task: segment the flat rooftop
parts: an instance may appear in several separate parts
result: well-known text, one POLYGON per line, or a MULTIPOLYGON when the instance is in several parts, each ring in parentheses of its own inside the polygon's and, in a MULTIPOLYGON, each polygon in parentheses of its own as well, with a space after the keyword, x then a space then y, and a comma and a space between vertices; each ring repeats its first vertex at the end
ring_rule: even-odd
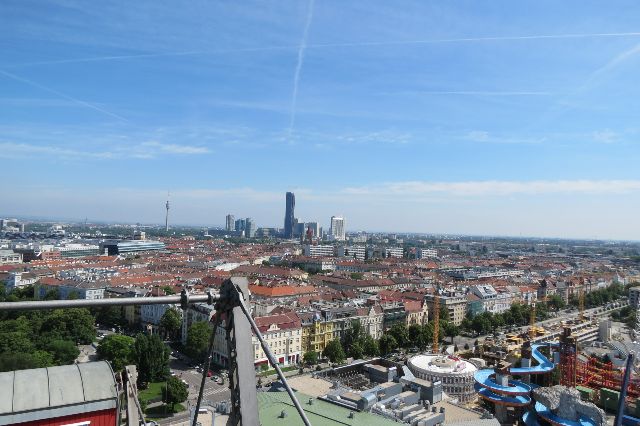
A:
MULTIPOLYGON (((296 392, 296 396, 302 405, 309 420, 313 426, 335 426, 339 425, 362 426, 399 426, 396 422, 370 413, 354 411, 354 418, 348 418, 351 410, 323 401, 313 398, 313 405, 308 404, 310 396, 296 392)), ((302 422, 287 392, 258 392, 259 419, 262 426, 276 425, 281 426, 300 426, 302 422), (285 418, 280 417, 283 410, 287 413, 285 418)))

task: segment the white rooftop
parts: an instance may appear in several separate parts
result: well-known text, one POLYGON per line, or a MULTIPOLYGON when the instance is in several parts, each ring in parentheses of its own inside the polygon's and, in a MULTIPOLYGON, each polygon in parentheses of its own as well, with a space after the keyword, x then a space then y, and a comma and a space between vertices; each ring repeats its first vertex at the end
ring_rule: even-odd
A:
POLYGON ((409 360, 409 364, 420 370, 431 372, 438 374, 473 373, 478 370, 473 364, 461 358, 451 356, 431 355, 418 355, 413 357, 409 360))

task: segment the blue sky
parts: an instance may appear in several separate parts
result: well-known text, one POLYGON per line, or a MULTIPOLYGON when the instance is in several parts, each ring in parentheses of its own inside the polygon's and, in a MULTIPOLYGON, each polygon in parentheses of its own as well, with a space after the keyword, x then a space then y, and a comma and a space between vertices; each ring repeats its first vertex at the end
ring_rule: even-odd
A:
POLYGON ((133 222, 162 222, 167 190, 171 191, 173 221, 182 223, 222 225, 225 213, 254 217, 260 226, 283 226, 285 191, 296 191, 298 217, 327 224, 332 214, 344 214, 349 229, 507 235, 640 239, 637 213, 640 209, 640 123, 640 5, 635 1, 446 1, 263 1, 105 2, 5 0, 0 3, 0 154, 5 185, 0 186, 0 214, 70 217, 133 222))

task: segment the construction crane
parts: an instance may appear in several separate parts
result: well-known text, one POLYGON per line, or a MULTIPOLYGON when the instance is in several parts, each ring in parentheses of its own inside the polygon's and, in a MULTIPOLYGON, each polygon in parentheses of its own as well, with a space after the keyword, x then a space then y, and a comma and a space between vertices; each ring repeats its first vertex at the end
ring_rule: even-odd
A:
POLYGON ((535 329, 536 315, 536 304, 537 303, 533 302, 531 311, 530 312, 530 321, 529 334, 529 338, 532 339, 534 338, 536 333, 535 329))
POLYGON ((435 354, 439 353, 439 329, 440 307, 440 298, 438 293, 436 291, 434 298, 434 319, 433 342, 432 349, 435 354))
POLYGON ((579 294, 579 318, 581 322, 584 321, 584 308, 585 300, 584 289, 580 289, 579 294))

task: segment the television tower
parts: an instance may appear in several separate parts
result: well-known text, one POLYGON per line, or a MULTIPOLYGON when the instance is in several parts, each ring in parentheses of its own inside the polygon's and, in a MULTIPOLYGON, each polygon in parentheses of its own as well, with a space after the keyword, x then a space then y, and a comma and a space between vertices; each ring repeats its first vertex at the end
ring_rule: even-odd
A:
POLYGON ((166 207, 165 227, 165 229, 166 233, 167 232, 169 231, 169 227, 168 223, 169 215, 170 203, 169 199, 170 195, 168 191, 167 201, 166 202, 165 208, 166 207))

